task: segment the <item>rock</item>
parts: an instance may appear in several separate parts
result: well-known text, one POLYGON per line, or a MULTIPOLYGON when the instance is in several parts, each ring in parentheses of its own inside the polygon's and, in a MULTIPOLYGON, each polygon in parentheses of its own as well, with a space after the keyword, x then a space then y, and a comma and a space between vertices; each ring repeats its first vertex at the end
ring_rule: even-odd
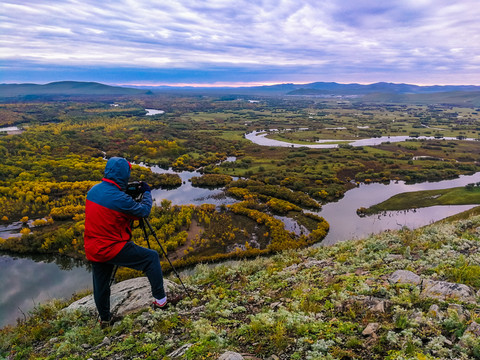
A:
MULTIPOLYGON (((391 305, 390 301, 384 299, 371 296, 365 296, 359 295, 361 296, 356 296, 352 297, 353 301, 362 303, 362 307, 363 306, 369 309, 370 311, 384 313, 389 306, 391 306, 391 305)), ((349 304, 348 303, 341 305, 344 307, 340 309, 339 310, 339 311, 343 310, 346 304, 347 305, 349 304)))
POLYGON ((229 351, 228 351, 224 353, 217 359, 220 360, 242 360, 245 358, 240 354, 235 352, 229 351))
POLYGON ((477 322, 472 322, 465 331, 465 333, 471 333, 477 337, 477 339, 480 335, 480 324, 476 323, 477 322))
POLYGON ((397 270, 389 276, 388 281, 391 283, 418 285, 422 286, 421 296, 425 298, 431 298, 445 301, 448 300, 459 300, 464 302, 475 303, 475 293, 468 285, 447 282, 443 281, 425 280, 422 281, 421 277, 410 271, 404 270, 397 270))
POLYGON ((447 309, 447 313, 457 315, 461 322, 465 320, 465 316, 464 311, 462 306, 458 304, 449 304, 448 308, 447 309))
POLYGON ((388 304, 386 300, 379 298, 373 297, 369 297, 364 300, 364 304, 373 312, 377 312, 384 313, 386 309, 386 307, 390 305, 388 304))
POLYGON ((424 320, 423 312, 419 311, 418 311, 411 314, 410 319, 417 324, 421 324, 424 320))
POLYGON ((397 270, 389 276, 388 281, 391 283, 408 284, 415 285, 419 285, 423 282, 422 281, 421 277, 410 271, 406 270, 397 270))
POLYGON ((178 349, 174 351, 167 356, 168 358, 177 359, 181 358, 192 345, 194 344, 188 343, 186 344, 185 344, 178 349))
POLYGON ((475 294, 473 290, 469 287, 467 285, 447 282, 443 281, 424 280, 422 285, 424 286, 420 295, 425 298, 432 298, 446 301, 447 300, 459 300, 465 302, 475 302, 475 294))
POLYGON ((299 264, 293 264, 289 266, 285 268, 284 268, 282 272, 296 272, 299 268, 300 267, 299 264))
POLYGON ((385 302, 383 301, 379 301, 372 309, 372 311, 375 312, 385 313, 385 302))
POLYGON ((107 337, 105 337, 102 342, 101 344, 103 345, 107 345, 107 346, 111 344, 111 340, 107 337))
POLYGON ((428 315, 438 320, 440 320, 444 318, 443 314, 440 310, 439 306, 436 304, 432 304, 434 305, 431 305, 428 311, 428 315))
POLYGON ((279 302, 275 302, 271 304, 270 303, 270 308, 274 309, 278 307, 283 303, 279 302))
POLYGON ((363 330, 362 334, 366 336, 370 335, 374 335, 379 328, 380 327, 379 323, 369 323, 365 329, 363 330))
MULTIPOLYGON (((150 306, 153 298, 152 297, 150 283, 146 277, 141 277, 128 280, 115 284, 111 287, 111 312, 117 314, 115 315, 123 316, 150 306)), ((92 294, 73 303, 66 308, 65 311, 72 311, 80 309, 93 313, 96 313, 96 309, 92 294)), ((164 285, 167 295, 177 294, 181 291, 181 287, 170 280, 164 279, 164 285)))
POLYGON ((302 264, 306 268, 316 267, 321 268, 333 265, 333 261, 329 259, 327 260, 322 260, 310 259, 302 264))

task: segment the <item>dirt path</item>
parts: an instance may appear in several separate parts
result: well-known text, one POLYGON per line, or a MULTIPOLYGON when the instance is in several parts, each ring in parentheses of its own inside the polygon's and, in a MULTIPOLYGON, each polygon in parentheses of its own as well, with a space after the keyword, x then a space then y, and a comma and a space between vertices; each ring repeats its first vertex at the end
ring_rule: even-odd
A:
POLYGON ((183 257, 184 255, 184 250, 189 249, 187 248, 191 246, 193 240, 195 239, 196 235, 200 235, 203 230, 203 227, 199 225, 197 221, 193 219, 190 225, 190 227, 187 232, 187 241, 173 252, 169 252, 168 255, 171 260, 177 260, 183 257))

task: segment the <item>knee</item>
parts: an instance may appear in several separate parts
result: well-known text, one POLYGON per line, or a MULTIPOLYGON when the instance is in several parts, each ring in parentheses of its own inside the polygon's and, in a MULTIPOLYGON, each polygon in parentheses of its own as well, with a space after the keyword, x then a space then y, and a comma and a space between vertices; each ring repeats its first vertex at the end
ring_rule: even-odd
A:
POLYGON ((159 262, 159 257, 158 253, 154 250, 149 249, 148 256, 149 261, 152 263, 157 262, 159 262))

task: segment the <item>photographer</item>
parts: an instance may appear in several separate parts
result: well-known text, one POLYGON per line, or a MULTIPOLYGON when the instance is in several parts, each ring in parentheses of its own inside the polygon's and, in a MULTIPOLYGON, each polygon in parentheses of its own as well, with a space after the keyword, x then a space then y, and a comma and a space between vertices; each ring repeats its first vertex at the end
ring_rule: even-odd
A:
MULTIPOLYGON (((86 257, 92 263, 94 299, 99 314, 102 327, 113 324, 116 320, 110 312, 110 279, 115 266, 123 266, 145 272, 151 285, 152 294, 155 299, 153 303, 154 308, 165 308, 167 304, 167 299, 164 288, 162 271, 159 256, 156 251, 136 245, 131 239, 131 221, 147 217, 150 213, 152 205, 151 189, 147 183, 141 182, 142 199, 139 203, 125 193, 130 175, 131 165, 125 158, 113 157, 107 161, 102 182, 92 187, 87 195, 85 213, 86 212, 84 242, 86 257)), ((180 299, 172 299, 169 303, 174 303, 180 299)))

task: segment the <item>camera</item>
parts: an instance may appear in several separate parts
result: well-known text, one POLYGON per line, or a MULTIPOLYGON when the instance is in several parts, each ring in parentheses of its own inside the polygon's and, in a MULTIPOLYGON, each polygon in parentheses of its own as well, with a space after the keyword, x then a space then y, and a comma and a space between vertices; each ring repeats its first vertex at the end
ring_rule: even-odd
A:
POLYGON ((125 191, 127 195, 131 196, 134 200, 139 201, 142 199, 143 195, 142 186, 141 182, 137 181, 133 181, 135 182, 129 182, 127 185, 126 191, 125 191))

